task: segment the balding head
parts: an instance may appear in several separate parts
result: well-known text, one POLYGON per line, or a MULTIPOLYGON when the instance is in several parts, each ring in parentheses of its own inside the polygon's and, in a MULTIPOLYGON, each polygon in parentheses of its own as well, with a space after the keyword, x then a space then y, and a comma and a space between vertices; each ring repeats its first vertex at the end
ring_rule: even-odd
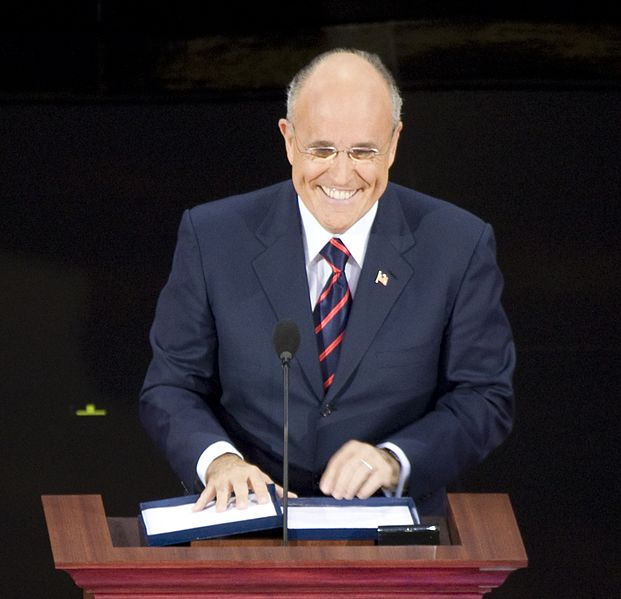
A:
POLYGON ((394 78, 377 55, 356 49, 348 49, 338 48, 319 55, 297 73, 290 83, 287 92, 287 119, 292 122, 301 89, 312 79, 314 84, 318 80, 329 86, 330 77, 335 77, 334 82, 347 83, 354 85, 361 85, 369 81, 381 86, 382 81, 390 97, 392 125, 396 127, 399 123, 401 118, 402 99, 394 78))

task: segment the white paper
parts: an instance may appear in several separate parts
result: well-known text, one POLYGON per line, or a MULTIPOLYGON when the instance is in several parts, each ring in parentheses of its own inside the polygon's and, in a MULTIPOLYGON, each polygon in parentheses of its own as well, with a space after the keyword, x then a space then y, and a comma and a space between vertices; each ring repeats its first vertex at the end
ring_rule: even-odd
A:
POLYGON ((412 513, 408 506, 395 505, 377 506, 297 506, 289 505, 288 510, 288 528, 295 529, 375 529, 380 526, 399 525, 411 525, 415 524, 412 513))
POLYGON ((240 510, 236 508, 234 498, 230 500, 226 510, 222 512, 216 512, 215 501, 211 502, 204 510, 197 512, 192 512, 193 502, 174 506, 148 508, 142 511, 142 515, 148 536, 217 525, 276 516, 276 510, 273 503, 261 504, 257 503, 255 495, 250 494, 247 509, 240 510))

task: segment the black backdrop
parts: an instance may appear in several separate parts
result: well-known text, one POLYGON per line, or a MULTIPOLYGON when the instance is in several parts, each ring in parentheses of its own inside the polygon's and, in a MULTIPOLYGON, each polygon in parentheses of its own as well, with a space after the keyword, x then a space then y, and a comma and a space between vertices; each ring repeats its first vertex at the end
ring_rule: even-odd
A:
MULTIPOLYGON (((181 210, 196 203, 268 184, 288 176, 288 166, 275 122, 283 112, 283 98, 277 94, 254 98, 192 101, 26 101, 0 104, 0 253, 2 449, 3 597, 80 597, 67 576, 54 570, 39 498, 43 493, 100 493, 109 515, 135 515, 139 501, 181 494, 179 484, 138 425, 136 399, 149 358, 147 336, 156 298, 168 272, 181 210), (90 402, 108 411, 105 417, 77 417, 74 412, 90 402)), ((405 93, 405 127, 392 179, 470 209, 494 224, 500 262, 506 277, 505 305, 514 328, 518 351, 516 425, 510 439, 484 463, 455 484, 455 490, 509 492, 529 555, 530 568, 514 573, 492 597, 612 597, 614 567, 605 560, 613 551, 618 438, 620 355, 618 316, 621 111, 619 90, 593 89, 574 90, 412 90, 405 93)))

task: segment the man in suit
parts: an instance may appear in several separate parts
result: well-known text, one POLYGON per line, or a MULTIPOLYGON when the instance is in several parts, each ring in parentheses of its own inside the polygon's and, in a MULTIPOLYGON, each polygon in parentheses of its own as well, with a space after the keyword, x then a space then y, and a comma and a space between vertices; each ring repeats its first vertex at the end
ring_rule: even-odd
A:
POLYGON ((288 89, 287 118, 278 121, 292 169, 291 181, 192 208, 182 216, 171 274, 160 296, 151 333, 153 356, 141 394, 141 420, 189 491, 197 479, 205 487, 194 509, 201 509, 214 498, 220 511, 233 493, 238 507, 246 507, 250 489, 260 502, 267 500, 267 482, 281 482, 283 449, 282 366, 272 347, 272 331, 280 319, 293 319, 300 330, 301 344, 290 366, 289 428, 290 490, 301 496, 326 494, 338 498, 368 497, 376 493, 412 495, 421 513, 444 513, 445 486, 481 460, 505 439, 512 426, 514 350, 511 331, 501 304, 503 280, 496 263, 493 229, 465 210, 387 181, 402 127, 400 95, 392 77, 376 55, 339 49, 320 56, 295 76, 288 89), (338 292, 337 302, 318 318, 319 303, 338 292), (325 253, 323 247, 336 251, 346 264, 325 253), (324 338, 332 325, 339 327, 330 339, 324 338))

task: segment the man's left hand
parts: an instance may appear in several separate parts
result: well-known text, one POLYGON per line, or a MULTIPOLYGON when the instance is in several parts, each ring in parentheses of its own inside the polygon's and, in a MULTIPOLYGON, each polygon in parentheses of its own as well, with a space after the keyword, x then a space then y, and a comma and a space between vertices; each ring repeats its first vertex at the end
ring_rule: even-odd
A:
POLYGON ((370 497, 378 490, 382 488, 394 491, 399 480, 400 465, 390 453, 384 450, 363 442, 352 440, 344 444, 330 459, 320 482, 320 489, 326 495, 330 495, 337 499, 351 499, 355 497, 362 499, 370 497))

